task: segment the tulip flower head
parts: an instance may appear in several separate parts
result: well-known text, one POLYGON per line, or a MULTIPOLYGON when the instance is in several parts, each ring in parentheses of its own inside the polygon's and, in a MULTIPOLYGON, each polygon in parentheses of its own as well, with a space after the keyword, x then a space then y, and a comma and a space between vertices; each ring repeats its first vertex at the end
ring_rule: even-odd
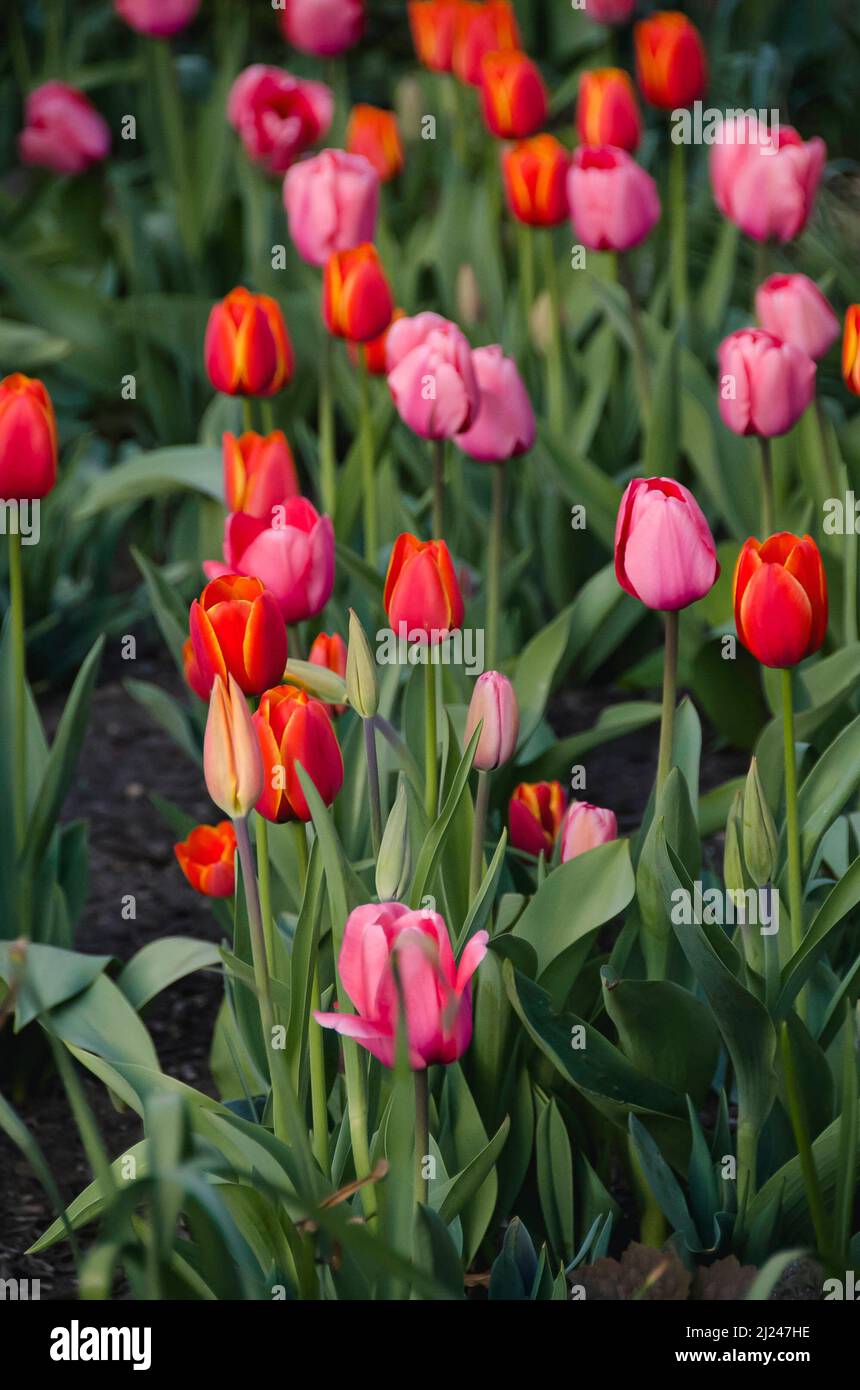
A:
POLYGON ((56 483, 58 448, 56 422, 51 398, 42 382, 18 372, 0 381, 0 497, 7 501, 41 499, 51 491, 56 483))
POLYGON ((622 588, 650 608, 661 611, 676 611, 692 604, 710 591, 720 573, 713 536, 698 503, 687 488, 671 479, 657 477, 648 479, 636 478, 628 485, 620 504, 615 533, 615 566, 617 579, 622 588))
POLYGON ((502 50, 485 54, 481 67, 481 103, 484 120, 491 133, 502 139, 521 140, 536 133, 545 122, 548 114, 548 93, 542 77, 536 65, 523 52, 502 50))
POLYGON ((232 821, 226 820, 214 825, 201 825, 196 827, 184 841, 174 845, 174 852, 182 872, 194 890, 205 896, 218 898, 233 896, 235 889, 235 858, 237 841, 232 821))
POLYGON ((18 137, 18 152, 23 163, 48 169, 57 174, 77 176, 106 159, 110 151, 111 139, 109 126, 87 96, 69 85, 58 81, 49 81, 34 89, 26 98, 24 111, 25 125, 18 137))
POLYGON ((234 82, 229 95, 227 109, 228 120, 240 137, 250 159, 271 174, 285 173, 306 150, 326 134, 332 122, 334 101, 331 89, 322 83, 295 78, 283 69, 256 63, 242 72, 234 82))
POLYGON ((228 432, 224 434, 222 443, 225 503, 231 512, 243 512, 258 518, 271 518, 274 508, 290 497, 299 495, 300 489, 293 454, 282 430, 277 430, 266 436, 249 430, 238 437, 228 432))
POLYGON ((353 107, 347 129, 346 144, 347 152, 364 156, 373 166, 383 182, 391 181, 404 167, 404 154, 396 113, 364 103, 353 107))
POLYGON ((724 424, 736 434, 770 437, 781 435, 791 429, 814 399, 817 364, 803 350, 762 329, 738 330, 724 339, 718 350, 719 394, 719 411, 724 424))
POLYGON ((707 63, 702 39, 695 25, 679 11, 663 11, 654 14, 636 24, 634 31, 637 80, 645 99, 653 106, 666 110, 688 107, 703 96, 707 85, 707 63))
POLYGON ((756 312, 762 327, 773 335, 798 348, 816 361, 825 355, 839 336, 840 324, 830 304, 813 280, 803 274, 773 274, 758 287, 755 298, 756 312))
POLYGON ((266 589, 260 580, 236 574, 228 574, 211 581, 191 606, 189 623, 194 656, 199 676, 199 693, 203 688, 210 692, 216 678, 226 685, 229 675, 246 695, 258 695, 282 678, 287 658, 287 637, 285 624, 274 595, 266 589))
POLYGON ((355 1009, 355 1014, 315 1012, 316 1022, 358 1042, 388 1067, 394 1067, 402 996, 411 1068, 421 1070, 432 1064, 452 1064, 466 1051, 472 1036, 471 978, 486 954, 488 935, 484 930, 473 934, 464 949, 459 964, 455 964, 447 927, 439 913, 412 910, 397 901, 356 907, 346 922, 338 964, 340 980, 355 1009))
POLYGON ((826 158, 826 145, 818 136, 805 142, 794 128, 780 124, 778 131, 768 131, 739 120, 725 126, 722 140, 713 146, 710 157, 710 174, 715 200, 720 211, 747 235, 757 242, 775 241, 784 244, 796 237, 804 228, 812 211, 826 158))
POLYGON ((481 86, 483 60, 488 53, 509 52, 521 49, 519 32, 512 4, 507 0, 488 0, 484 3, 474 3, 470 0, 460 0, 457 6, 455 24, 452 61, 453 70, 461 81, 474 86, 481 86))
MULTIPOLYGON (((347 646, 340 634, 336 633, 331 634, 319 633, 312 644, 308 657, 310 663, 324 668, 344 678, 346 677, 347 663, 347 646)), ((325 708, 331 716, 343 714, 348 706, 344 704, 326 704, 325 708)))
POLYGON ((482 728, 475 751, 474 766, 478 771, 491 771, 509 761, 515 751, 519 732, 519 708, 513 687, 509 679, 497 671, 487 671, 478 676, 468 710, 464 740, 466 747, 480 722, 482 728))
POLYGON ((200 699, 208 701, 211 689, 211 680, 204 679, 195 655, 193 639, 189 637, 183 642, 182 653, 183 675, 188 686, 200 699))
POLYGON ((213 307, 209 317, 204 344, 204 356, 207 373, 215 390, 230 395, 269 397, 280 391, 292 377, 294 365, 293 350, 281 309, 275 300, 265 295, 256 295, 239 286, 213 307))
POLYGON ((225 522, 224 549, 225 564, 208 561, 203 567, 210 579, 231 573, 258 577, 276 600, 284 621, 289 624, 303 621, 318 614, 331 597, 334 581, 334 534, 331 518, 320 515, 307 498, 291 497, 275 508, 271 517, 259 518, 242 513, 232 513, 225 522))
POLYGON ((244 695, 231 673, 226 686, 220 676, 216 676, 213 684, 204 739, 204 776, 209 794, 215 804, 233 820, 244 818, 259 800, 263 790, 263 763, 251 715, 244 695))
POLYGON ((610 809, 598 807, 586 802, 575 800, 569 806, 564 816, 561 827, 561 859, 564 863, 592 849, 619 838, 616 815, 610 809))
POLYGON ((502 158, 503 175, 507 202, 511 212, 519 221, 531 226, 552 226, 561 224, 568 215, 567 188, 567 175, 570 157, 564 146, 553 135, 543 133, 505 149, 502 158))
POLYGON ((472 361, 480 393, 480 405, 475 419, 467 431, 456 436, 456 444, 470 457, 479 461, 497 463, 527 452, 533 447, 536 435, 535 417, 527 391, 514 361, 504 356, 501 346, 494 345, 473 350, 472 361))
POLYGON ((312 817, 299 777, 298 764, 305 770, 326 805, 331 805, 343 784, 343 759, 331 719, 324 704, 292 685, 280 685, 264 693, 253 719, 264 771, 261 793, 255 808, 268 821, 279 823, 294 820, 309 822, 312 817))
POLYGON ((351 249, 364 243, 373 241, 378 211, 380 182, 378 173, 368 159, 361 155, 328 149, 313 157, 295 164, 287 173, 284 184, 284 201, 291 237, 301 258, 310 264, 322 267, 334 252, 351 249))
POLYGON ((373 244, 367 243, 350 250, 333 253, 326 265, 323 283, 323 316, 327 329, 332 335, 359 342, 371 341, 379 337, 390 324, 394 306, 390 288, 377 252, 373 244))
POLYGON ((183 29, 195 18, 200 6, 200 0, 114 0, 114 10, 131 28, 144 35, 156 38, 170 37, 183 29))
POLYGON ((365 342, 347 341, 347 348, 350 359, 356 366, 361 365, 368 374, 375 376, 387 376, 387 342, 391 326, 397 321, 405 317, 405 312, 398 307, 393 312, 391 322, 377 337, 365 342))
POLYGON ((576 113, 576 127, 580 141, 586 145, 610 145, 634 153, 640 143, 642 132, 642 121, 632 81, 624 70, 618 68, 586 69, 580 81, 576 113))
POLYGON ((425 439, 451 438, 469 428, 480 407, 480 393, 468 341, 458 327, 438 314, 426 312, 413 317, 402 318, 390 328, 386 348, 389 388, 400 416, 411 429, 425 439))
POLYGON ((621 25, 627 23, 635 11, 637 0, 587 0, 585 11, 587 17, 596 22, 607 25, 621 25))
POLYGON ((860 395, 860 305, 851 305, 847 311, 845 319, 842 354, 842 373, 845 384, 855 395, 860 395))
POLYGON ((417 59, 425 67, 434 72, 451 72, 456 20, 461 0, 409 0, 407 7, 411 34, 417 59))
POLYGON ((560 782, 521 783, 516 787, 509 803, 508 817, 510 842, 512 847, 537 857, 542 853, 547 857, 551 855, 560 829, 565 807, 565 792, 560 782))
POLYGON ((816 652, 823 645, 828 623, 828 601, 826 577, 820 553, 815 542, 807 534, 801 538, 786 531, 771 536, 762 543, 753 537, 746 541, 739 555, 734 575, 733 600, 737 633, 743 644, 762 665, 773 668, 789 668, 816 652))
POLYGON ((285 40, 300 51, 320 57, 336 57, 356 45, 362 36, 364 25, 364 0, 284 0, 281 16, 281 27, 285 40))
POLYGON ((421 541, 409 532, 398 536, 393 548, 385 583, 383 602, 392 629, 398 633, 404 624, 410 641, 437 643, 461 627, 464 614, 463 599, 448 547, 443 540, 421 541))
POLYGON ((626 251, 642 242, 660 218, 660 203, 654 179, 623 149, 605 146, 580 146, 574 153, 567 178, 569 209, 575 232, 586 247, 593 250, 626 251))

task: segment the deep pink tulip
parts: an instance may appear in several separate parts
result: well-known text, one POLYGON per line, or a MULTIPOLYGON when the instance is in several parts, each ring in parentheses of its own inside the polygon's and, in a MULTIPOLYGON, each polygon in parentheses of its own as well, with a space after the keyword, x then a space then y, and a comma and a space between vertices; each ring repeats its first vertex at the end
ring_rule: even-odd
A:
POLYGON ((402 419, 416 433, 426 439, 451 438, 469 428, 480 408, 480 392, 468 340, 456 325, 431 311, 397 320, 389 330, 386 346, 389 388, 402 419))
POLYGON ((536 435, 535 417, 527 391, 513 359, 505 357, 501 346, 493 345, 472 351, 472 361, 480 393, 480 406, 476 417, 468 430, 456 436, 456 443, 467 455, 479 461, 499 462, 524 453, 532 448, 536 435))
POLYGON ((615 536, 615 566, 617 579, 622 588, 650 608, 663 611, 675 611, 692 604, 710 591, 720 572, 713 536, 698 503, 687 488, 670 478, 635 478, 626 489, 619 508, 615 536))
POLYGON ((285 173, 308 148, 327 133, 333 116, 334 102, 331 90, 323 83, 298 79, 282 69, 256 63, 244 70, 236 79, 229 94, 227 108, 228 120, 239 135, 249 157, 272 174, 285 173))
POLYGON ((287 624, 303 621, 320 612, 331 596, 334 579, 334 534, 330 516, 320 515, 305 497, 292 497, 275 509, 272 516, 259 518, 242 513, 230 513, 225 524, 224 562, 205 562, 203 569, 210 580, 228 573, 236 573, 258 578, 275 597, 287 624))
POLYGON ((726 125, 721 142, 713 146, 710 158, 710 173, 715 200, 721 212, 754 240, 786 243, 802 231, 811 213, 826 157, 826 144, 817 136, 805 143, 793 127, 780 126, 778 132, 762 132, 736 122, 726 125))
POLYGON ((471 978, 487 952, 488 933, 481 931, 471 937, 456 966, 446 925, 439 913, 414 911, 396 901, 356 907, 346 922, 338 966, 341 981, 357 1013, 353 1014, 315 1012, 316 1022, 358 1042, 389 1068, 395 1061, 399 1010, 398 990, 392 963, 395 957, 404 1004, 410 1066, 417 1071, 435 1063, 449 1064, 457 1060, 467 1049, 472 1035, 471 978))
POLYGON ((800 349, 813 359, 818 360, 826 354, 840 335, 841 325, 829 302, 815 283, 807 275, 799 274, 774 274, 758 287, 755 298, 756 312, 762 328, 800 349))
POLYGON ((608 25, 621 25, 626 23, 631 19, 636 7, 637 0, 587 0, 584 12, 588 18, 596 22, 608 25))
POLYGON ((364 25, 364 11, 363 0, 287 0, 281 16, 281 26, 286 41, 303 52, 322 57, 330 57, 339 55, 355 45, 361 37, 364 25))
POLYGON ((93 165, 104 160, 110 152, 111 138, 107 123, 85 95, 67 84, 57 81, 49 81, 31 92, 25 102, 25 126, 18 136, 19 155, 23 163, 49 169, 58 174, 79 175, 93 165))
POLYGON ((380 180, 376 171, 366 157, 328 148, 314 157, 295 164, 287 173, 284 184, 284 202, 288 218, 290 234, 302 259, 315 266, 323 266, 334 252, 349 250, 374 239, 379 201, 380 180))
POLYGON ((170 37, 184 28, 193 20, 199 10, 200 0, 114 0, 114 9, 127 24, 141 34, 158 38, 170 37))
POLYGON ((625 251, 639 244, 650 232, 660 217, 660 203, 654 179, 625 151, 617 147, 605 146, 581 146, 574 151, 568 175, 567 188, 570 212, 575 232, 586 247, 593 250, 625 251))
POLYGON ((560 832, 561 840, 561 861, 566 862, 600 845, 616 840, 618 836, 617 818, 614 812, 606 808, 601 808, 586 802, 573 800, 563 818, 560 832))
POLYGON ((467 746, 478 724, 482 722, 482 729, 475 752, 474 767, 480 771, 490 771, 504 765, 513 755, 518 740, 520 721, 518 704, 511 681, 498 671, 487 671, 478 676, 468 710, 463 746, 467 746))
POLYGON ((811 403, 815 395, 816 365, 806 352, 762 329, 747 328, 729 335, 720 345, 718 352, 719 374, 719 409, 722 420, 734 433, 742 435, 778 436, 790 430, 811 403))

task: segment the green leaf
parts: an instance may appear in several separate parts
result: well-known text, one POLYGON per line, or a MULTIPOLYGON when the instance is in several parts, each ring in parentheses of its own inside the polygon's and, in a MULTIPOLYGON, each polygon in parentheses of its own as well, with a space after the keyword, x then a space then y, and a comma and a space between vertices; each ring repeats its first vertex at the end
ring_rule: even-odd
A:
POLYGON ((845 875, 832 889, 819 908, 799 946, 782 970, 780 992, 774 1008, 774 1016, 777 1021, 785 1017, 798 993, 810 976, 827 946, 831 934, 860 901, 860 856, 853 861, 845 875))
POLYGON ((627 840, 617 840, 598 847, 559 866, 549 874, 520 917, 513 930, 513 935, 529 942, 537 953, 538 967, 541 973, 566 950, 623 911, 632 899, 635 885, 627 840))
POLYGON ((631 1114, 629 1118, 629 1133, 649 1186, 661 1210, 670 1222, 673 1231, 680 1235, 691 1252, 698 1252, 700 1248, 699 1237, 682 1191, 669 1166, 663 1157, 658 1146, 642 1124, 631 1114))
POLYGON ((112 961, 110 956, 91 956, 34 942, 27 943, 26 964, 19 965, 12 959, 11 943, 0 941, 0 977, 8 987, 18 982, 15 1016, 15 1031, 19 1031, 43 1012, 57 1007, 87 989, 112 961))
POLYGON ((177 981, 199 970, 221 966, 221 951, 215 944, 183 937, 164 937, 148 943, 139 950, 126 965, 117 979, 117 985, 134 1009, 139 1012, 160 992, 177 981))
POLYGON ((686 989, 668 980, 618 979, 609 966, 601 967, 604 1001, 608 1015, 618 1030, 620 1043, 626 1056, 640 1070, 662 1081, 676 1090, 692 1095, 699 1104, 703 1103, 715 1071, 721 1045, 719 1032, 708 1007, 686 989))
POLYGON ((651 419, 648 427, 642 469, 645 476, 674 476, 679 446, 680 390, 678 329, 665 335, 653 383, 653 397, 651 403, 651 419))
POLYGON ((573 1165, 570 1141, 555 1099, 550 1099, 539 1115, 535 1136, 535 1152, 538 1192, 548 1238, 555 1256, 566 1263, 572 1258, 574 1249, 574 1198, 573 1165))
POLYGON ((76 514, 78 521, 87 520, 102 511, 159 497, 183 490, 195 491, 218 501, 222 500, 222 462, 220 450, 205 445, 159 449, 139 455, 113 468, 96 478, 85 495, 76 514))
POLYGON ((428 834, 417 863, 410 898, 412 907, 417 909, 427 893, 447 836, 462 798, 466 792, 475 752, 481 731, 476 728, 460 761, 441 811, 428 834))

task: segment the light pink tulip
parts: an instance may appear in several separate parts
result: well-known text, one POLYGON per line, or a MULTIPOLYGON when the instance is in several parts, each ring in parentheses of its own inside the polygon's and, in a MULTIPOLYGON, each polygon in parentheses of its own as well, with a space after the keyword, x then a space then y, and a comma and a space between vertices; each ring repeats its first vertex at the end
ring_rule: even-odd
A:
POLYGON ((399 1010, 398 991, 392 963, 395 957, 403 996, 410 1066, 417 1071, 435 1063, 448 1064, 458 1059, 468 1047, 472 1032, 471 978, 486 954, 488 935, 484 930, 472 935, 456 966, 446 925, 439 913, 413 911, 398 902, 362 905, 353 911, 346 922, 338 966, 341 981, 357 1013, 314 1013, 318 1023, 356 1040, 389 1068, 395 1061, 399 1010))
POLYGON ((758 287, 755 298, 756 312, 762 327, 767 331, 800 349, 813 359, 818 360, 826 354, 841 333, 841 325, 829 302, 812 279, 800 274, 774 274, 758 287))
POLYGON ((586 0, 584 11, 588 18, 599 23, 609 25, 621 25, 627 23, 631 18, 636 7, 637 0, 586 0))
POLYGON ((436 314, 426 312, 411 318, 402 318, 393 323, 388 334, 386 349, 389 389, 402 419, 416 433, 426 439, 451 438, 469 428, 480 407, 480 392, 468 340, 456 325, 436 314))
POLYGON ((214 803, 234 820, 246 816, 263 793, 264 775, 262 756, 247 700, 233 676, 229 674, 226 688, 221 676, 216 676, 212 688, 204 740, 204 775, 208 791, 214 803))
POLYGON ((748 328, 735 332, 722 341, 718 351, 719 375, 719 409, 722 420, 734 433, 742 435, 778 436, 790 430, 811 403, 815 395, 816 365, 805 351, 762 329, 748 328))
POLYGON ((660 203, 655 181, 626 151, 615 146, 578 146, 573 155, 567 179, 568 202, 575 232, 586 247, 593 250, 625 251, 637 245, 645 239, 660 218, 660 203))
POLYGON ((377 172, 365 157, 327 148, 315 157, 296 163, 287 173, 284 184, 284 200, 291 236, 302 259, 315 266, 323 266, 334 252, 349 250, 374 239, 378 211, 380 182, 377 172))
POLYGON ((580 801, 573 801, 566 812, 561 827, 561 861, 566 862, 588 851, 618 838, 617 818, 613 811, 580 801))
POLYGON ((281 25, 285 40, 303 52, 322 57, 336 56, 354 46, 361 37, 364 25, 363 0, 287 0, 281 16, 281 25))
POLYGON ((720 572, 714 541, 706 519, 694 497, 687 488, 670 478, 635 478, 626 489, 619 508, 615 537, 615 566, 617 579, 622 588, 650 608, 663 611, 677 611, 698 600, 710 591, 720 572))
POLYGON ((24 163, 47 168, 58 174, 78 175, 107 157, 111 143, 110 129, 104 119, 85 95, 69 85, 56 81, 49 81, 31 92, 25 102, 25 127, 18 136, 19 155, 24 163))
POLYGON ((319 613, 331 596, 334 580, 334 533, 330 517, 319 514, 305 497, 291 497, 268 518, 259 518, 243 513, 230 513, 225 524, 224 562, 206 562, 202 568, 210 580, 232 572, 258 578, 275 597, 287 624, 300 622, 319 613))
POLYGON ((757 125, 736 121, 725 126, 722 140, 711 149, 710 172, 715 200, 721 212, 754 240, 788 242, 802 231, 810 215, 826 158, 826 144, 818 136, 805 143, 793 127, 780 126, 778 131, 759 131, 757 125))
POLYGON ((172 36, 187 26, 196 15, 200 5, 200 0, 114 0, 114 9, 127 24, 138 32, 147 36, 160 38, 172 36))
POLYGON ((473 459, 486 462, 500 462, 524 453, 532 448, 536 435, 535 417, 527 391, 514 361, 504 356, 501 346, 493 345, 472 351, 472 361, 480 393, 479 410, 469 429, 456 437, 456 444, 473 459))
POLYGON ((480 771, 491 771, 501 766, 511 758, 516 748, 520 724, 518 703, 511 681, 497 670, 481 673, 476 682, 468 710, 464 741, 466 747, 478 725, 482 721, 482 729, 475 752, 474 767, 480 771))
POLYGON ((322 83, 297 79, 284 70, 256 63, 243 71, 234 82, 229 95, 227 109, 228 120, 239 135, 249 157, 272 173, 285 173, 308 148, 327 133, 333 116, 334 102, 331 90, 322 83))

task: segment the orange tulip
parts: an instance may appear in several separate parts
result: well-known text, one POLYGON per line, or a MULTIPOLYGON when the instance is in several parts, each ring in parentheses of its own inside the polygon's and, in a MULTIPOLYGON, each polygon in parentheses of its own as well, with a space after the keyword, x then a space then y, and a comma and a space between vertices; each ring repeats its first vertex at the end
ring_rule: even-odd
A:
POLYGON ((524 53, 517 51, 500 51, 487 54, 483 60, 481 72, 481 95, 483 116, 488 129, 499 138, 521 140, 533 134, 545 123, 548 112, 548 97, 546 88, 538 68, 524 53))
MULTIPOLYGON (((345 678, 347 663, 347 645, 338 633, 330 634, 320 633, 314 640, 308 656, 309 662, 329 670, 340 676, 345 678)), ((345 713, 346 704, 326 704, 325 706, 330 715, 345 713)))
POLYGON ((667 11, 656 13, 636 24, 634 31, 637 79, 645 99, 654 106, 666 110, 689 106, 704 95, 707 83, 707 63, 702 39, 696 26, 681 12, 667 11))
POLYGON ((216 676, 213 684, 204 739, 204 772, 207 788, 214 803, 234 820, 245 817, 263 794, 263 761, 246 699, 231 673, 226 686, 220 676, 216 676))
POLYGON ((366 104, 358 104, 352 110, 347 128, 346 149, 351 154, 363 155, 374 166, 383 182, 390 181, 404 168, 404 153, 397 118, 394 112, 366 104))
POLYGON ((585 71, 580 81, 576 114, 577 132, 582 143, 590 145, 612 145, 633 153, 639 145, 642 132, 642 121, 632 81, 624 70, 617 68, 604 68, 585 71))
POLYGON ((265 692, 253 720, 264 769, 263 787, 256 805, 257 812, 272 823, 294 820, 311 821, 311 814, 299 778, 298 763, 312 780, 325 805, 331 805, 343 783, 343 760, 337 738, 325 705, 298 688, 288 685, 281 685, 265 692))
POLYGON ((845 318, 842 357, 842 373, 846 386, 855 394, 860 395, 860 305, 856 304, 848 308, 845 318))
POLYGON ((384 589, 384 605, 392 628, 397 633, 404 623, 410 640, 421 640, 419 633, 431 641, 440 641, 444 635, 461 627, 464 613, 462 596, 448 547, 443 540, 422 542, 410 533, 402 533, 393 547, 384 589))
POLYGON ((407 8, 412 39, 419 62, 432 71, 448 73, 451 69, 456 19, 460 5, 459 0, 409 0, 407 8))
POLYGON ((8 501, 41 499, 51 491, 56 482, 58 445, 55 417, 50 397, 42 382, 16 372, 0 382, 0 497, 8 501))
POLYGON ((460 80, 475 86, 480 86, 482 75, 482 63, 486 54, 503 50, 512 51, 520 48, 519 33, 512 5, 506 0, 489 0, 485 3, 473 3, 469 0, 464 0, 457 8, 452 59, 453 70, 460 80))
POLYGON ((566 188, 569 157, 567 150, 554 136, 543 132, 506 150, 503 156, 503 174, 508 205, 512 214, 520 221, 531 226, 553 226, 563 222, 570 216, 566 188))
POLYGON ((557 782, 521 783, 515 789, 509 803, 509 828, 511 845, 536 857, 542 852, 548 857, 552 851, 561 826, 565 808, 565 794, 561 783, 557 782))
POLYGON ((201 687, 210 692, 217 676, 226 683, 228 675, 232 676, 246 695, 258 695, 282 678, 287 659, 287 641, 286 626, 276 598, 258 579, 233 574, 214 579, 204 589, 199 600, 195 600, 190 609, 190 631, 201 687))
POLYGON ((774 668, 789 668, 817 651, 823 645, 828 623, 828 601, 826 577, 818 547, 808 534, 800 538, 788 532, 779 532, 761 543, 755 538, 748 539, 741 550, 734 574, 733 599, 736 625, 739 639, 762 665, 774 668))
POLYGON ((240 286, 214 306, 210 314, 205 337, 204 358, 209 379, 216 390, 229 395, 270 396, 281 390, 291 378, 294 366, 293 350, 281 309, 270 296, 253 294, 240 286))
POLYGON ((366 243, 351 250, 332 253, 325 267, 323 289, 323 317, 330 334, 354 341, 364 342, 377 338, 390 324, 394 306, 390 288, 376 250, 372 244, 366 243))
POLYGON ((210 897, 231 897, 235 890, 235 869, 236 835, 231 821, 225 820, 214 826, 204 825, 197 826, 184 841, 174 845, 174 852, 185 877, 197 892, 210 897))
POLYGON ((223 435, 223 465, 225 501, 230 512, 243 512, 259 519, 271 517, 273 509, 289 498, 301 495, 293 454, 283 431, 277 430, 265 436, 249 430, 238 437, 228 432, 223 435))
POLYGON ((393 312, 390 324, 375 338, 363 343, 347 342, 347 348, 350 359, 357 367, 360 363, 371 376, 386 376, 388 369, 386 352, 388 335, 393 324, 406 315, 404 310, 397 308, 393 312))

